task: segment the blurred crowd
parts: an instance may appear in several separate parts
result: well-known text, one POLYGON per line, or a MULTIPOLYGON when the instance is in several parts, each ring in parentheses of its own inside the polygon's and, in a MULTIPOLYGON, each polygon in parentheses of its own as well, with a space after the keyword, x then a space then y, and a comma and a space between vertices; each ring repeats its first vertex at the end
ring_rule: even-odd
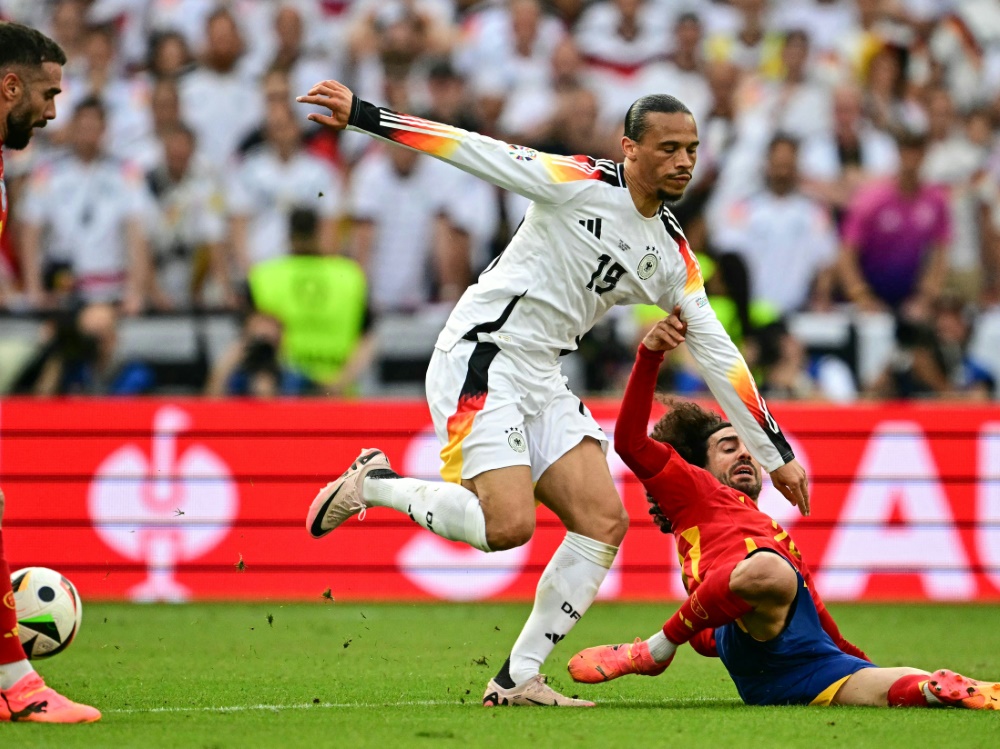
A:
MULTIPOLYGON (((373 331, 381 319, 447 309, 505 245, 527 203, 437 161, 351 132, 337 136, 312 124, 294 98, 325 77, 339 79, 368 101, 546 151, 621 159, 622 118, 631 101, 648 92, 668 92, 684 101, 696 117, 702 139, 694 181, 674 210, 699 255, 713 305, 770 396, 821 399, 995 396, 996 373, 968 347, 979 319, 1000 303, 1000 3, 994 0, 170 0, 0 0, 0 18, 33 25, 56 39, 68 54, 58 118, 38 133, 27 151, 5 153, 11 224, 0 253, 0 321, 22 314, 46 319, 45 336, 10 385, 18 392, 155 392, 155 377, 140 363, 115 356, 113 331, 123 317, 224 310, 240 318, 244 334, 204 371, 204 390, 213 394, 350 393, 378 354, 373 331), (796 318, 806 314, 892 317, 892 352, 883 368, 865 381, 847 349, 821 351, 796 335, 796 318)), ((626 308, 593 331, 580 345, 585 390, 608 392, 621 386, 635 344, 658 311, 626 308)), ((705 387, 682 350, 666 369, 664 386, 693 395, 705 387)))

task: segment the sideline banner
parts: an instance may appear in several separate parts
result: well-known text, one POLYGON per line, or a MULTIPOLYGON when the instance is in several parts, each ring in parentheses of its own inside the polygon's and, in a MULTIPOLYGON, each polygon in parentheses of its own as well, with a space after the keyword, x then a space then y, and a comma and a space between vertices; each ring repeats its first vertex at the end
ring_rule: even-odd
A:
MULTIPOLYGON (((35 564, 56 568, 72 579, 86 598, 179 601, 195 599, 318 599, 328 591, 334 599, 472 600, 495 599, 532 600, 538 576, 564 534, 553 514, 540 506, 536 536, 523 548, 489 555, 433 536, 397 513, 375 508, 319 542, 305 532, 304 514, 317 490, 344 469, 364 446, 380 446, 400 473, 436 479, 439 450, 424 403, 411 401, 262 401, 177 399, 10 401, 0 402, 0 485, 6 494, 5 543, 12 569, 35 564)), ((759 503, 793 535, 827 600, 1000 601, 1000 411, 994 407, 911 405, 840 407, 775 403, 772 410, 811 477, 813 516, 803 519, 768 485, 759 503)), ((648 600, 683 598, 673 542, 649 521, 643 490, 611 449, 607 458, 631 518, 631 528, 600 594, 605 599, 648 600)), ((613 433, 616 402, 587 402, 609 436, 613 433)))

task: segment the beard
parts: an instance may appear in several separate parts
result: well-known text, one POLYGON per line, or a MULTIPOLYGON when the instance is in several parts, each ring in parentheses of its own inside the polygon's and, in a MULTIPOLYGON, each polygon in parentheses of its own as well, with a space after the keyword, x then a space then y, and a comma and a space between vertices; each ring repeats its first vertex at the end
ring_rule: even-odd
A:
POLYGON ((661 188, 657 190, 657 199, 665 203, 675 203, 680 200, 684 195, 684 191, 676 192, 669 192, 661 188))
POLYGON ((17 150, 24 149, 30 141, 35 125, 32 120, 30 111, 26 109, 20 112, 16 108, 8 114, 6 123, 7 127, 7 134, 4 142, 4 146, 17 150))

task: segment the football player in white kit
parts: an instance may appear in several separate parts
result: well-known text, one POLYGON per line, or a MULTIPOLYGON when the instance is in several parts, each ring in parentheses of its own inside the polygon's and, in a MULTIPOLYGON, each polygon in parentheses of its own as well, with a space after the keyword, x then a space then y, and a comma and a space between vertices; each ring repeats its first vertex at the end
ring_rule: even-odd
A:
POLYGON ((704 378, 742 438, 788 500, 808 514, 808 478, 767 409, 742 358, 708 304, 698 263, 666 201, 679 200, 690 180, 697 156, 698 130, 690 111, 673 96, 647 95, 633 104, 626 115, 622 163, 582 156, 555 156, 371 105, 336 81, 323 81, 297 101, 326 107, 331 114, 310 114, 307 118, 336 130, 350 129, 426 153, 533 201, 509 245, 459 300, 437 342, 426 377, 427 396, 441 448, 443 484, 397 476, 380 450, 365 448, 343 475, 319 491, 308 512, 307 529, 319 539, 368 506, 392 507, 433 533, 489 552, 517 547, 529 541, 535 528, 536 498, 555 513, 568 532, 541 576, 531 614, 504 665, 487 687, 482 704, 590 706, 594 703, 561 695, 549 687, 538 671, 547 656, 591 605, 627 531, 628 519, 606 461, 607 438, 582 402, 567 387, 558 362, 613 305, 645 303, 673 311, 669 321, 679 340, 686 340, 704 378))

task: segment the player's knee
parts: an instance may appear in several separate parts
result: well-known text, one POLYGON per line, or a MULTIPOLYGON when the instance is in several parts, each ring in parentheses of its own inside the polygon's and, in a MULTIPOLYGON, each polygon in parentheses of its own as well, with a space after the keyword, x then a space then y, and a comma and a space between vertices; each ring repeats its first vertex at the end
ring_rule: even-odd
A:
POLYGON ((735 569, 730 579, 730 588, 733 593, 748 601, 770 600, 775 602, 790 603, 795 597, 797 589, 797 577, 793 568, 783 557, 772 553, 757 553, 742 561, 735 569))
POLYGON ((535 524, 534 507, 531 513, 518 513, 502 518, 493 519, 487 526, 486 531, 487 543, 490 549, 494 551, 506 550, 522 546, 530 540, 535 530, 535 524))
POLYGON ((609 516, 606 531, 606 539, 604 542, 614 546, 619 546, 624 538, 629 526, 629 519, 628 514, 623 505, 618 503, 617 510, 609 516))

